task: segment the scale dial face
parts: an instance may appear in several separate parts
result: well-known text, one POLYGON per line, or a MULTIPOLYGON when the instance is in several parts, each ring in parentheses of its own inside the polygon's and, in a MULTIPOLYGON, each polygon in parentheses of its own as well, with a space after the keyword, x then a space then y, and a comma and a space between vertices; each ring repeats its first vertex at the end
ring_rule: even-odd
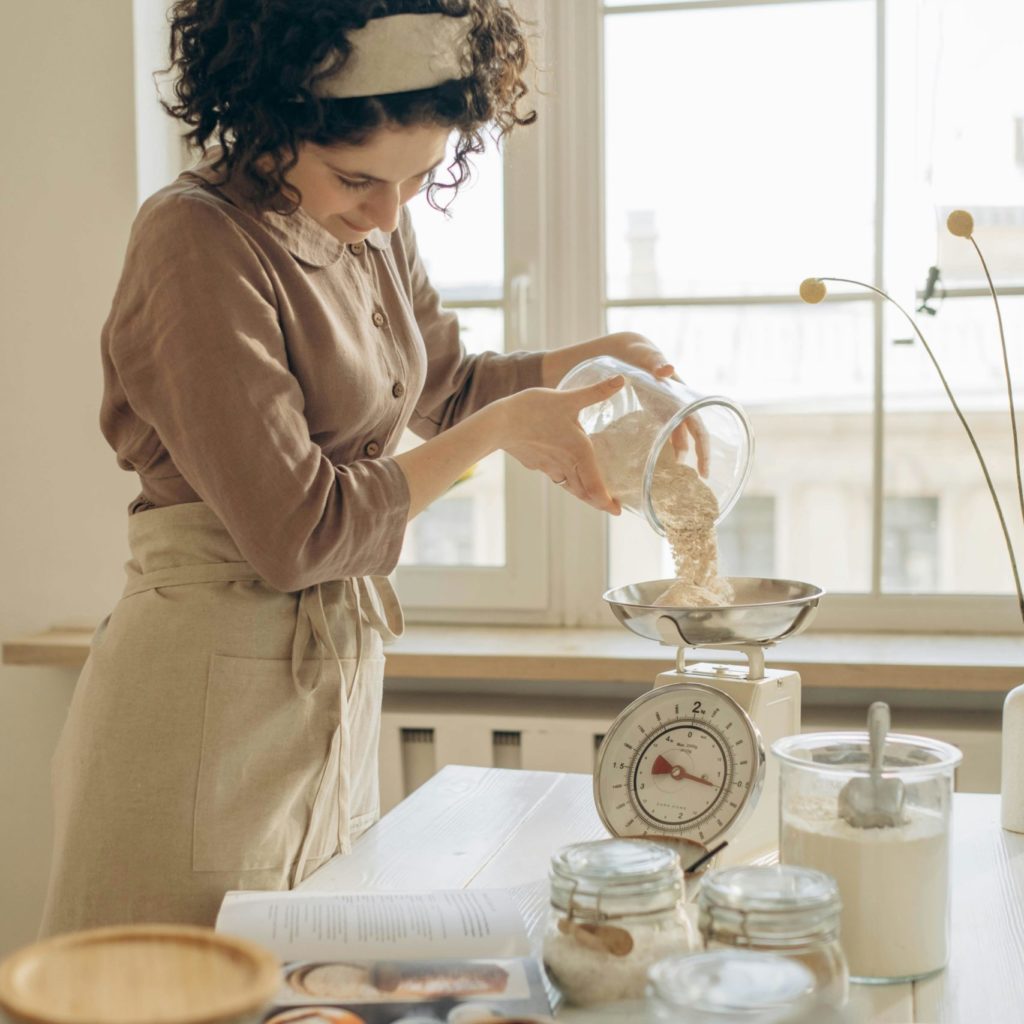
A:
POLYGON ((707 846, 736 827, 755 803, 764 779, 765 754, 761 734, 752 720, 732 698, 715 688, 694 682, 662 685, 628 705, 613 723, 600 746, 594 778, 595 801, 602 821, 612 834, 622 837, 657 836, 682 837, 707 846))

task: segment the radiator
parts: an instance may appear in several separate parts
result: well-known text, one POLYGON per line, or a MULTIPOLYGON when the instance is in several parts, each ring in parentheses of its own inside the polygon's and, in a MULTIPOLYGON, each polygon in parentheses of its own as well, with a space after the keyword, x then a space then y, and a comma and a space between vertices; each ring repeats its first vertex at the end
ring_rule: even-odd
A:
MULTIPOLYGON (((567 709, 556 707, 536 714, 509 707, 507 701, 497 701, 495 707, 480 706, 476 700, 467 708, 459 709, 447 701, 431 701, 432 707, 416 702, 409 706, 388 698, 382 714, 380 748, 381 813, 386 812, 447 764, 589 773, 593 770, 596 752, 606 730, 621 704, 593 718, 580 714, 578 708, 567 709)), ((529 706, 530 701, 522 700, 517 707, 529 706)))
MULTIPOLYGON (((385 698, 381 724, 380 772, 382 812, 387 811, 447 764, 590 773, 593 769, 597 750, 606 729, 629 700, 489 696, 484 692, 477 694, 388 693, 385 698)), ((907 708, 893 711, 900 731, 929 735, 951 742, 963 750, 965 759, 957 774, 957 790, 969 792, 998 792, 1000 747, 999 713, 907 708)), ((861 708, 805 707, 802 730, 863 729, 864 713, 861 708)))

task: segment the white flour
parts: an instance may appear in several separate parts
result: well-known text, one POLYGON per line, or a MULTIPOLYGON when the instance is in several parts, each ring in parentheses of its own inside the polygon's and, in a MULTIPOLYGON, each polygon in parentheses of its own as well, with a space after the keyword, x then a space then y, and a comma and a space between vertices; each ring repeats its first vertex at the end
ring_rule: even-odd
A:
MULTIPOLYGON (((676 462, 671 444, 666 444, 659 455, 652 482, 652 502, 672 550, 677 579, 654 603, 659 606, 698 607, 731 604, 734 595, 730 584, 718 575, 715 521, 718 515, 718 504, 714 493, 693 468, 676 462)), ((639 411, 626 415, 590 437, 609 492, 623 504, 638 510, 643 508, 642 480, 645 461, 661 423, 647 413, 639 411)))
POLYGON ((838 817, 835 798, 810 798, 784 808, 780 849, 781 862, 819 869, 836 878, 842 901, 840 941, 846 955, 851 977, 896 978, 917 976, 940 970, 947 962, 947 909, 949 878, 949 833, 940 814, 917 807, 907 807, 908 823, 899 827, 859 829, 838 817))

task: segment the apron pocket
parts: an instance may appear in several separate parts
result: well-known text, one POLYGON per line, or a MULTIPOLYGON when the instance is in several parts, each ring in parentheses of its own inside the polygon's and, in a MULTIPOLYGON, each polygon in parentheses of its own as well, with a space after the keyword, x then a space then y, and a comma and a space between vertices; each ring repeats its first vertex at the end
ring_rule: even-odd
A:
MULTIPOLYGON (((324 663, 322 681, 310 695, 299 697, 292 681, 290 661, 243 658, 213 655, 210 662, 193 830, 193 870, 201 871, 279 870, 288 868, 298 855, 308 828, 312 829, 307 857, 312 860, 332 855, 337 850, 339 757, 330 758, 332 737, 339 724, 340 696, 337 678, 331 660, 324 663), (317 805, 325 809, 310 823, 315 798, 325 786, 317 805)), ((340 659, 350 694, 350 712, 365 719, 368 691, 377 693, 375 717, 379 719, 379 698, 383 659, 363 659, 362 678, 352 683, 355 659, 340 659)), ((353 728, 353 774, 365 748, 357 729, 353 728)), ((353 788, 351 799, 356 803, 362 795, 353 788)), ((371 770, 376 777, 376 750, 371 770)), ((317 670, 307 662, 305 673, 317 670)))

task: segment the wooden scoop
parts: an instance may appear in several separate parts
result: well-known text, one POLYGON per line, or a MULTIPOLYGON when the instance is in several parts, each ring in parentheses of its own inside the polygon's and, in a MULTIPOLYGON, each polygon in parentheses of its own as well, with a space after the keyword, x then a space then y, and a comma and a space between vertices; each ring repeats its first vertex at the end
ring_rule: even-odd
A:
POLYGON ((886 734, 890 726, 890 710, 887 704, 881 701, 870 704, 867 717, 870 749, 870 775, 866 778, 853 778, 838 793, 838 814, 852 826, 858 828, 880 828, 900 826, 903 822, 904 787, 902 780, 882 778, 886 734))
POLYGON ((582 945, 588 948, 609 953, 615 956, 626 956, 632 951, 634 943, 631 933, 625 929, 612 925, 578 922, 565 918, 558 918, 558 928, 564 934, 571 934, 582 945))

